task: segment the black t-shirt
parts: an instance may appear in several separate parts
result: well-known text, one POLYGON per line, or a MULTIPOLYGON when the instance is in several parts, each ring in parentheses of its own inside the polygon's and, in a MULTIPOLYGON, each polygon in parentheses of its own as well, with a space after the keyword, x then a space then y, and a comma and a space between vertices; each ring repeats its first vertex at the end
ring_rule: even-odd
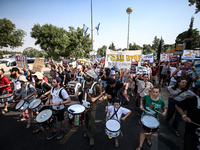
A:
POLYGON ((56 70, 52 71, 54 70, 50 70, 50 76, 53 78, 57 77, 56 76, 56 70))
POLYGON ((35 84, 35 88, 37 92, 38 96, 39 97, 46 92, 50 90, 51 90, 52 87, 48 84, 45 82, 44 83, 42 81, 40 84, 35 83, 37 84, 35 84), (42 83, 43 83, 43 89, 42 87, 42 83))
MULTIPOLYGON (((100 79, 104 81, 105 81, 105 77, 104 76, 100 79)), ((100 71, 100 76, 104 75, 102 74, 104 73, 100 71)))
POLYGON ((63 72, 59 73, 61 72, 58 72, 59 76, 62 80, 63 83, 65 72, 64 70, 63 72))
POLYGON ((108 100, 110 103, 115 96, 116 98, 118 90, 123 86, 123 83, 118 83, 115 85, 116 86, 111 88, 110 85, 107 85, 106 90, 105 92, 113 97, 112 98, 112 99, 108 99, 108 100))
POLYGON ((70 78, 70 71, 71 73, 70 69, 68 72, 65 68, 64 72, 65 70, 66 80, 66 81, 70 81, 71 76, 70 78))
POLYGON ((107 78, 110 74, 110 69, 108 68, 105 69, 106 74, 107 78))
MULTIPOLYGON (((192 121, 198 124, 200 124, 200 109, 197 108, 197 97, 195 96, 196 97, 187 98, 176 105, 181 108, 182 108, 182 109, 187 111, 187 115, 191 120, 192 121)), ((185 130, 185 132, 192 134, 196 134, 195 133, 196 128, 198 128, 198 126, 192 123, 186 123, 185 130)))

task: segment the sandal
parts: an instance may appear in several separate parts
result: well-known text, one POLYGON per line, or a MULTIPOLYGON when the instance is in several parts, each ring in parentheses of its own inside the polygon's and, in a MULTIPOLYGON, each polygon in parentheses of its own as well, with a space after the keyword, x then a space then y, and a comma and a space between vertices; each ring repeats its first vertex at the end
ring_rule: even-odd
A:
POLYGON ((146 139, 146 141, 148 145, 149 146, 153 145, 152 144, 150 139, 146 139))
POLYGON ((139 146, 135 149, 137 150, 141 150, 142 148, 143 147, 139 146))
POLYGON ((172 130, 177 137, 180 137, 180 133, 179 135, 178 131, 174 130, 172 130))
POLYGON ((26 127, 27 129, 30 128, 31 124, 29 123, 28 122, 26 127))
POLYGON ((115 147, 117 148, 119 145, 118 140, 115 140, 115 147))
POLYGON ((33 130, 33 134, 40 132, 42 130, 39 128, 34 131, 33 130))

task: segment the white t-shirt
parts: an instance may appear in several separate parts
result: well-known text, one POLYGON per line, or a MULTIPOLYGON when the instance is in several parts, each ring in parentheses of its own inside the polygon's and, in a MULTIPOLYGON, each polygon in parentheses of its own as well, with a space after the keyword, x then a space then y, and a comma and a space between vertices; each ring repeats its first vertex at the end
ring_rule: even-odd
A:
POLYGON ((125 115, 130 112, 130 110, 126 108, 122 107, 120 107, 118 111, 117 110, 114 106, 109 106, 108 108, 108 112, 110 112, 110 118, 115 112, 116 110, 118 112, 110 119, 115 119, 119 121, 120 123, 120 119, 123 113, 125 115), (117 117, 116 115, 117 113, 117 117))
POLYGON ((98 68, 94 69, 93 67, 93 71, 95 72, 95 77, 93 78, 98 78, 99 70, 98 68))
POLYGON ((18 91, 21 87, 21 83, 15 79, 12 79, 12 81, 14 85, 14 91, 17 92, 17 89, 18 91))
MULTIPOLYGON (((189 90, 187 91, 186 91, 178 95, 177 97, 173 98, 175 100, 180 102, 181 101, 185 99, 186 99, 187 96, 193 96, 196 94, 189 90)), ((169 86, 168 89, 170 92, 171 90, 172 96, 175 95, 176 95, 182 91, 178 89, 174 90, 173 91, 172 86, 169 86)))
MULTIPOLYGON (((175 67, 170 67, 170 72, 171 72, 170 76, 172 76, 173 72, 178 69, 175 67)), ((173 77, 171 77, 171 81, 173 82, 177 82, 177 80, 173 77)), ((181 70, 177 72, 177 76, 181 76, 181 70)))
POLYGON ((149 94, 150 87, 151 89, 153 87, 153 84, 150 82, 145 82, 147 83, 143 82, 145 81, 139 80, 138 84, 137 82, 138 88, 137 93, 140 93, 141 98, 142 97, 149 94), (145 84, 147 84, 146 88, 145 89, 145 84), (143 91, 141 94, 140 92, 143 90, 143 91))
POLYGON ((150 81, 150 74, 152 73, 152 69, 148 67, 149 68, 145 68, 147 69, 148 78, 150 81))
MULTIPOLYGON (((52 100, 52 104, 54 104, 58 102, 63 102, 63 100, 64 98, 64 100, 68 98, 69 96, 65 89, 62 89, 61 94, 62 95, 63 99, 62 99, 59 97, 59 93, 61 89, 61 88, 57 90, 56 89, 55 87, 54 90, 53 89, 53 87, 51 90, 52 100), (52 91, 53 90, 53 93, 52 91)), ((64 103, 63 105, 55 106, 51 107, 55 110, 59 110, 64 109, 64 103)))

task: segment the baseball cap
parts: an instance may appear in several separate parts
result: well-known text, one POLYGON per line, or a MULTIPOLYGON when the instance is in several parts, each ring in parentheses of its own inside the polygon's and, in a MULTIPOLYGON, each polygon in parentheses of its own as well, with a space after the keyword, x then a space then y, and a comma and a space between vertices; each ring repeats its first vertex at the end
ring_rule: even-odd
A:
POLYGON ((82 67, 83 66, 79 65, 78 64, 77 69, 81 69, 82 67))
POLYGON ((54 78, 56 79, 56 81, 61 83, 62 81, 63 80, 59 77, 54 78))

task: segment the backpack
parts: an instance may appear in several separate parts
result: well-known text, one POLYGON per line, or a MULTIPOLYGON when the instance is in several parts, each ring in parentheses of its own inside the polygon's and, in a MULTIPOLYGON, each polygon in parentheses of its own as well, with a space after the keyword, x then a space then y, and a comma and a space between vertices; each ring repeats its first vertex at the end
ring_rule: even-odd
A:
POLYGON ((121 101, 122 105, 128 105, 129 103, 129 96, 128 95, 126 96, 123 95, 123 93, 125 89, 122 87, 122 89, 121 87, 119 91, 118 89, 117 95, 117 99, 118 97, 121 101))
MULTIPOLYGON (((97 96, 96 93, 96 88, 94 88, 97 83, 98 82, 94 82, 91 87, 90 90, 94 89, 95 96, 97 96)), ((82 91, 84 91, 85 85, 85 81, 84 79, 82 87, 82 91)))
POLYGON ((47 92, 43 85, 45 83, 50 86, 52 86, 50 84, 44 81, 41 83, 41 86, 42 90, 46 93, 47 92))
MULTIPOLYGON (((62 86, 59 92, 59 98, 60 98, 64 101, 65 100, 62 95, 61 92, 64 88, 62 86)), ((55 88, 54 86, 52 89, 52 94, 55 88)))

